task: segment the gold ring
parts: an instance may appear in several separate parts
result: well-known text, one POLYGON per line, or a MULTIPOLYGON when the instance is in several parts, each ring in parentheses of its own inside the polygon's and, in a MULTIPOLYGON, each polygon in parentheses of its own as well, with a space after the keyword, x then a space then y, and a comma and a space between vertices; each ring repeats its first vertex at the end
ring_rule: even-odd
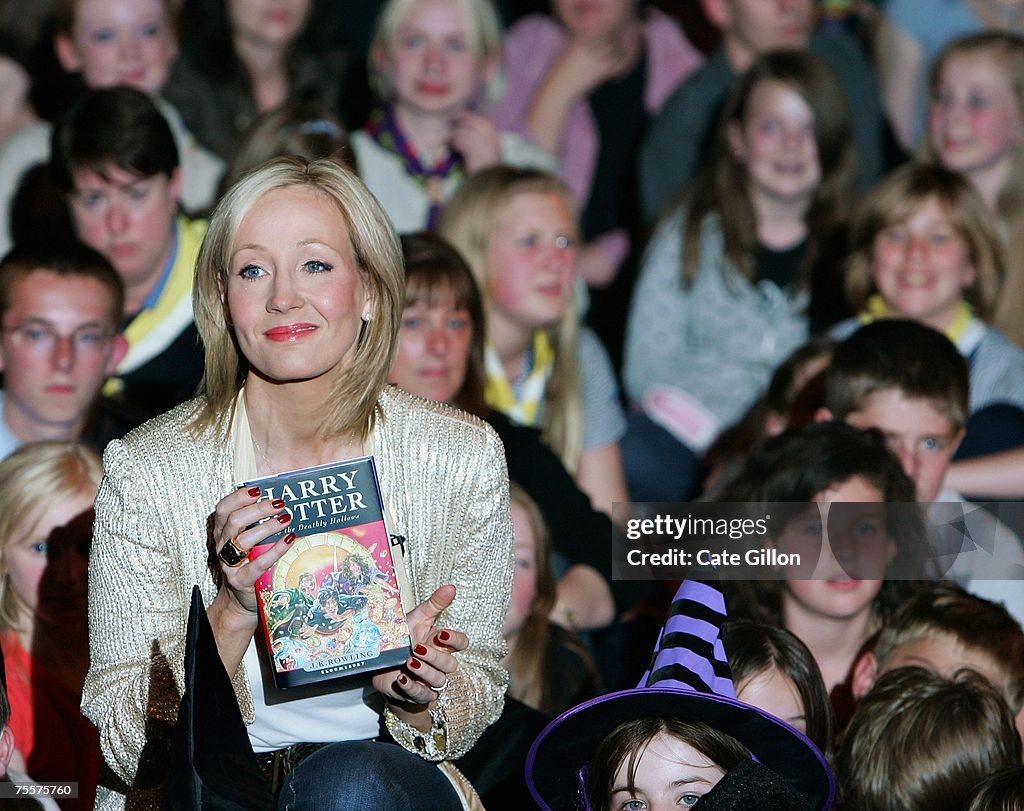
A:
POLYGON ((248 552, 238 547, 235 542, 235 538, 231 538, 223 545, 217 556, 226 564, 231 567, 238 567, 247 560, 248 552))

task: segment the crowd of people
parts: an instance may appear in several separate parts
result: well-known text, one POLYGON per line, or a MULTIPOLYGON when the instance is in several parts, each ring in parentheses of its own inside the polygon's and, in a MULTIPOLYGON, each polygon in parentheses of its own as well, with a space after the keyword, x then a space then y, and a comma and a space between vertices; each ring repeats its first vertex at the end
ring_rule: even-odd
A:
MULTIPOLYGON (((322 0, 46 0, 29 16, 15 0, 0 1, 0 779, 37 788, 71 782, 75 792, 17 801, 49 808, 513 809, 635 811, 666 808, 906 811, 1021 811, 1024 791, 1024 436, 1024 0, 703 0, 699 3, 633 0, 380 0, 351 7, 322 0), (302 546, 292 503, 255 485, 268 475, 372 455, 410 639, 402 663, 295 689, 276 687, 259 620, 258 581, 302 546), (627 527, 697 503, 733 516, 761 517, 775 566, 740 577, 725 568, 630 568, 623 550, 646 548, 627 527)), ((335 604, 331 628, 356 619, 335 604)))

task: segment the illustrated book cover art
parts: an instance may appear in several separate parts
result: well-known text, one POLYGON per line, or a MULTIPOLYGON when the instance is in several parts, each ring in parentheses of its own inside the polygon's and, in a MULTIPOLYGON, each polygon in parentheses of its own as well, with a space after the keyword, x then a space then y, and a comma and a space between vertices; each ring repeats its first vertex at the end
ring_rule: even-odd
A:
POLYGON ((410 637, 403 605, 373 457, 369 456, 246 481, 240 486, 261 488, 261 499, 283 500, 293 522, 251 550, 251 557, 258 557, 289 531, 297 536, 287 553, 256 582, 261 626, 270 656, 276 686, 280 689, 400 666, 410 654, 410 637))

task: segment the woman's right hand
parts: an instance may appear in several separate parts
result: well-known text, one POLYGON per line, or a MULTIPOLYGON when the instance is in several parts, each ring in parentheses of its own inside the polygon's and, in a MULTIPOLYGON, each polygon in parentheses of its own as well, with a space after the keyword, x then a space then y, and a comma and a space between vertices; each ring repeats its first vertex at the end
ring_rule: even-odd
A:
POLYGON ((237 613, 251 614, 254 621, 258 605, 254 586, 257 580, 285 554, 295 537, 294 533, 288 533, 268 550, 254 558, 248 557, 249 549, 279 531, 292 521, 283 501, 259 500, 262 491, 257 487, 239 489, 221 499, 215 507, 213 533, 223 578, 221 592, 228 600, 229 606, 237 613), (248 556, 236 566, 228 565, 220 556, 220 551, 230 542, 248 556))

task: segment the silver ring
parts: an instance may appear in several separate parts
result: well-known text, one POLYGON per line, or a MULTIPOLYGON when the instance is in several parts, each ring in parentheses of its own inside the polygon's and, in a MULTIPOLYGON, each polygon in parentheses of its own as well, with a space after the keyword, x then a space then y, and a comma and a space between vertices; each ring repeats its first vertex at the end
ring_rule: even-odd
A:
POLYGON ((437 687, 430 685, 432 690, 439 694, 446 690, 449 685, 450 681, 446 674, 445 682, 439 687, 437 687))
POLYGON ((222 547, 218 553, 218 557, 227 565, 231 567, 238 567, 247 560, 248 552, 238 547, 235 542, 235 538, 230 538, 222 547))

